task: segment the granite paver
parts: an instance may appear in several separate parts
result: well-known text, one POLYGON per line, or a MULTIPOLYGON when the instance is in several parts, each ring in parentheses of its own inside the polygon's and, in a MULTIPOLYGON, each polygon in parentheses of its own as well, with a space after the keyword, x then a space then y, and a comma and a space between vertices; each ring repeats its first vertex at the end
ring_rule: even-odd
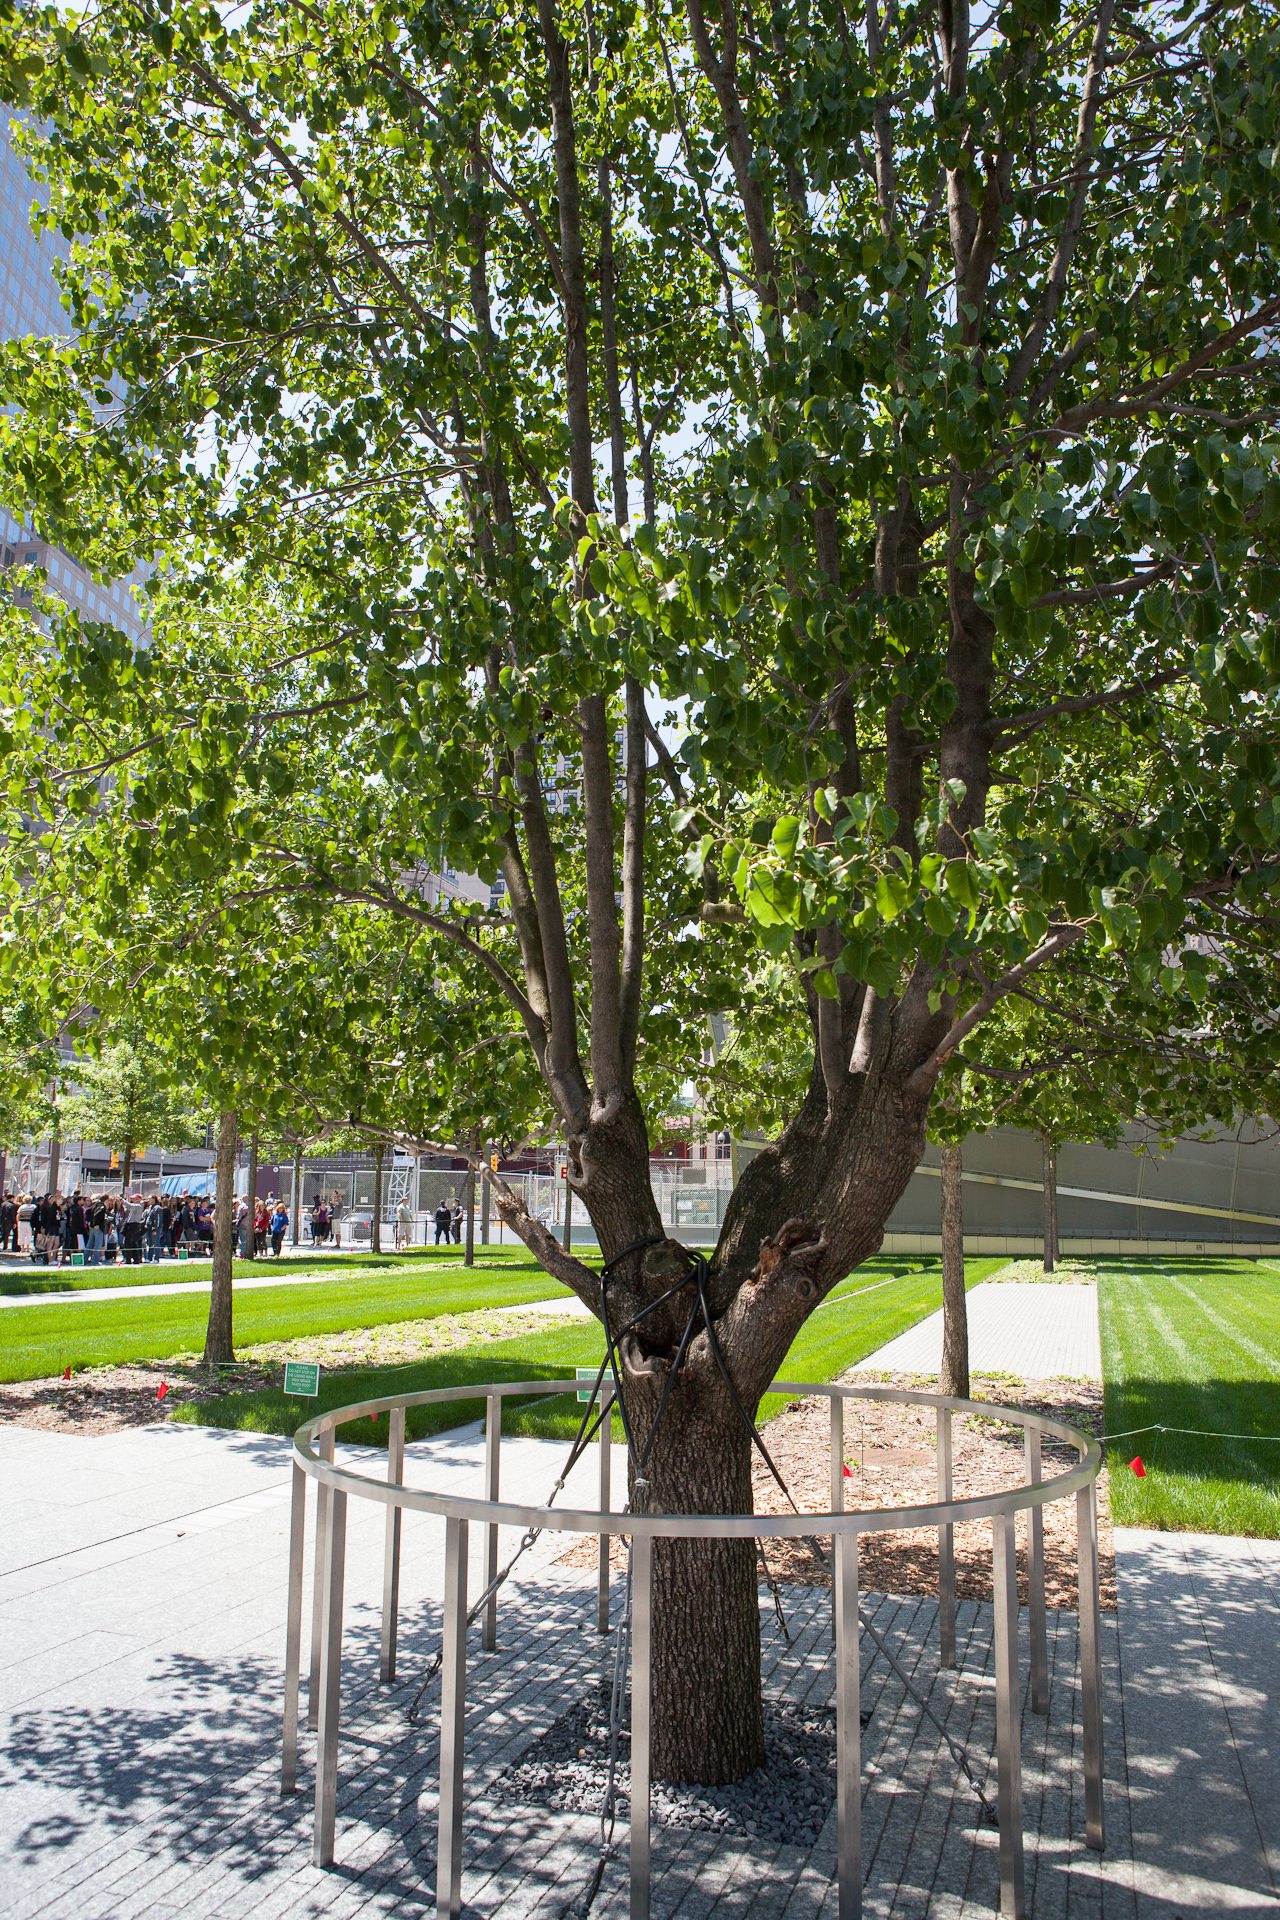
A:
MULTIPOLYGON (((0 1659, 15 1693, 0 1720, 0 1915, 46 1919, 340 1920, 434 1912, 438 1695, 429 1692, 418 1727, 405 1714, 439 1638, 442 1524, 405 1516, 399 1679, 387 1689, 377 1683, 382 1514, 368 1502, 350 1502, 336 1867, 325 1873, 310 1865, 313 1736, 304 1737, 299 1793, 277 1792, 289 1445, 268 1437, 195 1429, 136 1431, 87 1440, 0 1428, 0 1659), (95 1531, 86 1548, 49 1547, 21 1489, 29 1468, 51 1521, 71 1513, 95 1531), (147 1473, 166 1484, 170 1512, 137 1525, 147 1473), (87 1504, 77 1498, 85 1471, 114 1485, 87 1504)), ((1211 1809, 1237 1790, 1228 1762, 1259 1796, 1274 1787, 1263 1666, 1270 1620, 1250 1619, 1254 1588, 1275 1608, 1275 1560, 1256 1543, 1238 1543, 1211 1575, 1203 1552, 1175 1562, 1166 1543, 1135 1540, 1123 1563, 1120 1622, 1103 1619, 1107 1699, 1108 1852, 1100 1858, 1084 1847, 1075 1616, 1050 1612, 1051 1715, 1022 1714, 1029 1911, 1038 1920, 1184 1920, 1220 1908, 1273 1914, 1266 1874, 1275 1830, 1259 1815, 1251 1866, 1247 1820, 1198 1842, 1180 1776, 1163 1813, 1161 1759, 1174 1736, 1195 1743, 1211 1809), (1178 1732, 1176 1697, 1181 1661, 1195 1659, 1194 1712, 1211 1709, 1230 1730, 1178 1732), (1167 1617, 1177 1629, 1153 1693, 1151 1672, 1167 1617), (1125 1779, 1133 1784, 1139 1860, 1130 1837, 1125 1779)), ((498 1654, 470 1649, 463 1908, 468 1920, 569 1913, 596 1857, 598 1821, 514 1801, 497 1776, 574 1699, 600 1684, 612 1666, 612 1640, 594 1632, 594 1573, 558 1561, 564 1542, 545 1535, 500 1599, 498 1654)), ((998 1905, 996 1837, 976 1821, 977 1800, 891 1670, 863 1635, 865 1914, 971 1920, 998 1905)), ((654 1917, 833 1920, 835 1812, 811 1848, 655 1827, 654 1917)), ((984 1775, 993 1764, 992 1613, 978 1602, 959 1605, 960 1671, 939 1671, 932 1600, 867 1594, 863 1606, 984 1775)), ((761 1598, 766 1687, 777 1698, 825 1705, 833 1699, 829 1594, 787 1587, 788 1642, 761 1598)), ((471 1428, 410 1448, 409 1476, 423 1484, 477 1487, 482 1446, 471 1428)), ((504 1492, 524 1500, 545 1494, 564 1456, 554 1443, 513 1439, 503 1444, 504 1492)), ((622 1824, 594 1911, 604 1920, 627 1914, 626 1833, 622 1824)), ((588 1459, 568 1497, 588 1502, 595 1466, 588 1459)), ((475 1528, 471 1576, 477 1592, 483 1529, 475 1528)))
MULTIPOLYGON (((967 1294, 971 1369, 977 1374, 1008 1373, 1024 1379, 1102 1379, 1096 1291, 1094 1284, 981 1283, 967 1294)), ((935 1374, 941 1370, 942 1316, 940 1309, 863 1359, 853 1371, 935 1374)))

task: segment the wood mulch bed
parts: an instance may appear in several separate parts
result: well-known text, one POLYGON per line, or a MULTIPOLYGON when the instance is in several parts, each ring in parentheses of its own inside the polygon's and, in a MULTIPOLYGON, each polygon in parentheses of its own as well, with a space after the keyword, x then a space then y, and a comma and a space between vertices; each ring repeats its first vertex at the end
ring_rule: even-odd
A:
POLYGON ((549 1318, 524 1308, 494 1309, 303 1337, 245 1348, 235 1365, 209 1370, 193 1354, 131 1364, 76 1369, 69 1380, 57 1377, 0 1385, 0 1422, 77 1434, 102 1435, 165 1421, 174 1407, 195 1400, 210 1400, 281 1385, 284 1361, 299 1359, 318 1362, 326 1369, 400 1365, 456 1348, 545 1330, 549 1318), (162 1381, 168 1392, 159 1396, 162 1381))
MULTIPOLYGON (((845 1405, 845 1507, 882 1509, 927 1504, 936 1500, 935 1423, 930 1410, 869 1401, 845 1405)), ((763 1430, 766 1445, 801 1510, 829 1511, 829 1402, 813 1398, 795 1403, 763 1430)), ((955 1497, 976 1496, 1020 1484, 1025 1475, 1023 1430, 983 1416, 956 1416, 953 1422, 953 1482, 955 1497)), ((864 1534, 859 1543, 859 1579, 867 1590, 927 1596, 937 1591, 937 1530, 921 1527, 864 1534)), ((1071 1380, 1019 1381, 975 1376, 970 1397, 1049 1415, 1097 1435, 1103 1430, 1101 1384, 1071 1380)), ((1055 1609, 1076 1607, 1075 1500, 1070 1498, 1044 1507, 1046 1602, 1055 1609)), ((991 1522, 987 1520, 959 1524, 954 1531, 957 1596, 991 1601, 991 1522)), ((769 1570, 780 1583, 830 1586, 830 1578, 801 1540, 775 1540, 765 1544, 769 1570)), ((1099 1564, 1102 1608, 1115 1609, 1115 1566, 1106 1471, 1099 1479, 1099 1564)), ((755 1512, 780 1515, 792 1511, 763 1461, 757 1458, 753 1472, 755 1512)), ((878 1374, 852 1376, 871 1384, 936 1393, 936 1377, 878 1374)), ((1074 1448, 1046 1440, 1042 1447, 1044 1477, 1066 1470, 1076 1459, 1074 1448)), ((596 1542, 579 1539, 561 1558, 569 1564, 595 1565, 596 1542)), ((1027 1599, 1025 1521, 1019 1521, 1019 1596, 1027 1599)), ((614 1542, 614 1562, 622 1565, 622 1549, 614 1542)), ((820 1542, 829 1554, 830 1536, 820 1542)))

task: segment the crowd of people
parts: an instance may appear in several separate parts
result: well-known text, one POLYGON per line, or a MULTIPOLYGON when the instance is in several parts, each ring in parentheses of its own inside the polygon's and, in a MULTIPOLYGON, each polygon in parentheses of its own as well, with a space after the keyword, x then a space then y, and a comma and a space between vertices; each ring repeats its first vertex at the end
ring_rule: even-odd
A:
MULTIPOLYGON (((67 1266, 78 1256, 85 1266, 144 1264, 170 1259, 212 1256, 216 1208, 209 1198, 187 1194, 179 1196, 83 1193, 78 1187, 71 1193, 19 1194, 7 1190, 0 1199, 0 1253, 26 1254, 36 1263, 67 1266)), ((246 1199, 236 1202, 234 1229, 236 1252, 248 1256, 251 1235, 254 1253, 280 1255, 291 1223, 287 1204, 273 1197, 250 1206, 246 1199)))
MULTIPOLYGON (((207 1196, 84 1192, 77 1188, 67 1196, 54 1191, 38 1195, 5 1191, 0 1199, 0 1254, 19 1253, 46 1265, 84 1264, 88 1266, 150 1263, 170 1259, 212 1256, 216 1207, 207 1196)), ((234 1204, 233 1239, 236 1253, 280 1256, 290 1234, 291 1214, 284 1200, 272 1196, 252 1204, 243 1197, 234 1204)), ((321 1195, 302 1217, 314 1246, 341 1247, 341 1222, 345 1210, 337 1198, 321 1195)), ((441 1201, 433 1214, 436 1244, 461 1243, 465 1216, 459 1198, 441 1201)), ((395 1245, 413 1245, 415 1219, 406 1201, 395 1215, 395 1245)))

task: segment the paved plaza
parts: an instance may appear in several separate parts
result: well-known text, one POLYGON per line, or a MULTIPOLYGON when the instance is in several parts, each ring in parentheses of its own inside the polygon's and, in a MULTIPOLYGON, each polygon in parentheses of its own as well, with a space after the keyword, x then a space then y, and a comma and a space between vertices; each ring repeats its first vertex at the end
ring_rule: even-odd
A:
MULTIPOLYGON (((1101 1379, 1101 1357, 1097 1313, 1097 1289, 1093 1284, 987 1283, 972 1288, 967 1296, 971 1370, 976 1374, 1007 1373, 1025 1379, 1101 1379)), ((863 1360, 854 1371, 884 1370, 889 1372, 936 1374, 941 1368, 942 1314, 939 1309, 863 1360)))
MULTIPOLYGON (((314 1736, 304 1736, 299 1793, 278 1794, 291 1443, 282 1438, 166 1424, 89 1438, 0 1425, 0 1915, 72 1920, 416 1915, 434 1912, 438 1689, 431 1687, 416 1728, 406 1712, 440 1639, 444 1524, 423 1515, 405 1518, 399 1678, 387 1688, 377 1682, 382 1510, 350 1502, 336 1867, 322 1872, 310 1860, 314 1736)), ((1116 1531, 1119 1615, 1103 1615, 1107 1766, 1107 1852, 1084 1847, 1075 1615, 1050 1611, 1051 1710, 1047 1721, 1022 1707, 1028 1913, 1041 1920, 1186 1920, 1203 1913, 1275 1915, 1280 1909, 1280 1758, 1270 1686, 1280 1628, 1280 1543, 1116 1531)), ((503 1773, 609 1679, 613 1640, 595 1632, 594 1572, 561 1561, 567 1537, 545 1534, 501 1596, 498 1653, 485 1656, 473 1634, 468 1679, 464 1914, 514 1920, 575 1914, 598 1850, 598 1820, 543 1804, 503 1773)), ((867 1636, 863 1636, 865 1913, 971 1920, 998 1907, 997 1842, 940 1739, 867 1636)), ((834 1916, 835 1808, 827 1794, 805 1844, 784 1844, 749 1821, 716 1833, 655 1824, 653 1914, 658 1918, 834 1916)), ((960 1671, 938 1671, 933 1601, 864 1595, 864 1608, 994 1793, 992 1609, 969 1601, 959 1606, 960 1671)), ((969 1295, 976 1369, 1096 1376, 1096 1297, 1092 1287, 984 1285, 969 1295)), ((834 1701, 828 1594, 784 1588, 791 1642, 763 1607, 767 1698, 822 1725, 834 1701)), ((480 1491, 483 1444, 477 1424, 409 1447, 407 1478, 443 1489, 480 1491)), ((503 1496, 539 1502, 561 1470, 561 1445, 512 1438, 503 1445, 503 1496)), ((625 1816, 593 1910, 604 1920, 622 1920, 627 1904, 625 1816)), ((928 1372, 933 1335, 927 1320, 864 1364, 928 1372)), ((582 1461, 563 1498, 591 1505, 596 1463, 582 1461)), ((624 1484, 624 1455, 615 1448, 615 1488, 624 1484)), ((479 1528, 470 1579, 479 1590, 479 1528)))
MULTIPOLYGON (((406 1516, 400 1680, 386 1689, 376 1680, 382 1515, 366 1503, 351 1502, 336 1867, 325 1873, 310 1865, 312 1737, 305 1739, 300 1793, 284 1801, 277 1792, 290 1445, 282 1439, 169 1425, 89 1439, 0 1426, 0 1710, 0 1913, 81 1920, 426 1914, 433 1910, 438 1693, 429 1693, 419 1730, 405 1711, 439 1636, 443 1523, 406 1516)), ((1277 1759, 1258 1676, 1273 1660, 1280 1556, 1253 1543, 1177 1542, 1120 1534, 1121 1615, 1104 1617, 1109 1845, 1102 1858, 1084 1848, 1074 1615, 1050 1613, 1052 1697, 1048 1723, 1023 1706, 1029 1912, 1040 1919, 1169 1920, 1205 1912, 1276 1913, 1277 1759)), ((571 1913, 594 1859, 596 1820, 514 1800, 496 1776, 575 1700, 590 1697, 608 1671, 612 1647, 594 1631, 594 1574, 555 1563, 564 1542, 545 1535, 501 1600, 499 1653, 470 1655, 464 1910, 471 1917, 571 1913)), ((968 1920, 996 1909, 996 1843, 933 1731, 864 1636, 866 1913, 968 1920)), ((828 1809, 815 1845, 654 1828, 654 1916, 834 1915, 834 1810, 828 1809)), ((932 1601, 867 1596, 865 1606, 985 1775, 993 1748, 990 1608, 961 1604, 961 1672, 938 1674, 932 1601)), ((790 1587, 791 1646, 763 1612, 770 1697, 825 1709, 832 1698, 828 1595, 790 1587)), ((479 1485, 481 1439, 465 1429, 410 1448, 410 1478, 443 1486, 479 1485)), ((550 1486, 564 1455, 556 1443, 513 1439, 503 1447, 504 1493, 531 1497, 550 1486)), ((594 1911, 612 1920, 627 1912, 625 1828, 594 1911)), ((591 1461, 567 1497, 589 1499, 591 1461)))

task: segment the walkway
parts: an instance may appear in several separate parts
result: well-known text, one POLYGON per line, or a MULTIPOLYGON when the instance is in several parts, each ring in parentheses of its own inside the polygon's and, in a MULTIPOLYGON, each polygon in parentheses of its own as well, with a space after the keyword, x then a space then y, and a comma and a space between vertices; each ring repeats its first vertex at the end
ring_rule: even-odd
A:
MULTIPOLYGON (((150 1298, 179 1295, 209 1295, 212 1278, 194 1281, 37 1292, 20 1295, 0 1294, 0 1310, 27 1306, 150 1298)), ((235 1294, 264 1288, 299 1287, 322 1284, 335 1280, 359 1280, 361 1270, 341 1269, 291 1276, 275 1267, 267 1272, 233 1280, 235 1294)), ((511 1304, 529 1312, 586 1313, 587 1309, 573 1296, 540 1301, 511 1304)), ((465 1268, 424 1268, 422 1275, 370 1273, 370 1278, 434 1278, 443 1272, 450 1278, 463 1276, 465 1268)), ((471 1270, 479 1277, 484 1277, 484 1268, 471 1270)), ((475 1311, 498 1310, 488 1306, 475 1311)))
MULTIPOLYGON (((988 1282, 971 1289, 967 1295, 971 1369, 975 1373, 1009 1373, 1024 1379, 1072 1378, 1102 1379, 1095 1285, 1091 1284, 988 1282)), ((862 1360, 854 1370, 936 1375, 941 1370, 942 1316, 940 1309, 862 1360)))
POLYGON ((1280 1542, 1123 1529, 1115 1530, 1128 1782, 1135 1855, 1141 1862, 1139 1915, 1269 1914, 1280 1912, 1280 1734, 1277 1717, 1280 1670, 1280 1542))
MULTIPOLYGON (((438 1694, 429 1695, 419 1730, 403 1716, 439 1638, 442 1526, 420 1515, 405 1518, 400 1681, 386 1689, 376 1683, 383 1518, 369 1502, 350 1503, 337 1867, 327 1874, 310 1866, 312 1737, 304 1740, 300 1794, 282 1801, 277 1779, 289 1463, 287 1440, 173 1425, 90 1439, 0 1426, 0 1914, 11 1920, 171 1920, 194 1913, 229 1920, 372 1920, 433 1911, 438 1694)), ((1023 1754, 1029 1913, 1037 1920, 1182 1920, 1217 1912, 1278 1918, 1274 1892, 1280 1817, 1274 1706, 1266 1697, 1275 1663, 1280 1549, 1251 1543, 1119 1533, 1120 1615, 1103 1618, 1107 1698, 1108 1849, 1100 1859, 1083 1848, 1074 1615, 1050 1613, 1051 1713, 1047 1723, 1023 1707, 1023 1754)), ((595 1855, 597 1819, 546 1805, 557 1784, 554 1760, 504 1783, 504 1770, 606 1681, 613 1647, 594 1633, 594 1572, 558 1562, 562 1542, 544 1534, 500 1600, 498 1660, 470 1651, 463 1895, 468 1920, 554 1920, 581 1888, 595 1855)), ((973 1824, 973 1801, 930 1729, 864 1636, 864 1840, 867 1920, 990 1920, 998 1902, 995 1835, 973 1824)), ((770 1810, 717 1832, 654 1826, 654 1913, 658 1920, 835 1920, 834 1823, 829 1763, 817 1776, 808 1839, 770 1837, 770 1810)), ((991 1611, 971 1602, 959 1607, 961 1672, 938 1673, 933 1602, 868 1594, 863 1603, 981 1768, 992 1750, 991 1611)), ((767 1695, 798 1710, 827 1745, 832 1684, 827 1593, 786 1588, 791 1646, 762 1606, 767 1695)), ((478 1487, 483 1443, 471 1428, 410 1447, 410 1478, 478 1487)), ((542 1497, 564 1460, 556 1444, 511 1438, 503 1447, 503 1493, 542 1497)), ((595 1911, 598 1920, 622 1920, 627 1911, 625 1828, 595 1911)), ((589 1499, 596 1463, 586 1460, 566 1496, 589 1499)))

